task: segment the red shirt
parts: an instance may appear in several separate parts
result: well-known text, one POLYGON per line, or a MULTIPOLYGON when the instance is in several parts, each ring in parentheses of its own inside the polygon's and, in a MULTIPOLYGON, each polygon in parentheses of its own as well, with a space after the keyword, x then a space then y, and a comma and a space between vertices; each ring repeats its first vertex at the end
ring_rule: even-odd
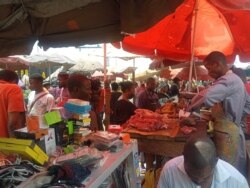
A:
POLYGON ((23 94, 21 89, 18 85, 9 83, 4 81, 0 80, 0 137, 9 137, 8 132, 7 126, 8 124, 8 113, 11 112, 24 112, 24 103, 23 94))

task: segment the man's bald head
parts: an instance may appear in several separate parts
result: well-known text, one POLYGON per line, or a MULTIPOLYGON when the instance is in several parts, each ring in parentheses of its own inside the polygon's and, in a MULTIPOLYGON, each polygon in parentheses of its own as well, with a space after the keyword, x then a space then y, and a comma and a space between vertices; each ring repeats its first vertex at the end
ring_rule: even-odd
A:
POLYGON ((211 139, 205 135, 194 134, 189 140, 188 140, 184 147, 184 153, 183 151, 184 159, 184 167, 187 174, 192 181, 198 185, 206 185, 206 184, 210 185, 212 181, 213 173, 214 175, 214 170, 218 160, 215 146, 211 139))
POLYGON ((185 163, 187 163, 194 168, 199 169, 201 169, 207 166, 214 168, 217 162, 217 154, 215 146, 212 140, 208 137, 204 135, 201 135, 197 134, 190 137, 190 138, 185 145, 183 155, 184 155, 185 163))

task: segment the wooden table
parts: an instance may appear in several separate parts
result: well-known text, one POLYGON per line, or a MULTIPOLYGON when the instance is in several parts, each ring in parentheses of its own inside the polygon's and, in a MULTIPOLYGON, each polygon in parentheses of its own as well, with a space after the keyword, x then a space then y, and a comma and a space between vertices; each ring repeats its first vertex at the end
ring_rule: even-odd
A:
POLYGON ((152 154, 165 156, 170 157, 175 157, 181 155, 183 151, 183 148, 188 137, 194 134, 195 133, 199 132, 202 134, 206 134, 206 126, 207 128, 206 122, 202 121, 199 121, 195 127, 197 131, 188 135, 183 134, 179 129, 178 134, 174 137, 167 136, 163 134, 157 134, 157 132, 155 132, 155 134, 148 135, 144 135, 140 134, 137 132, 134 133, 128 128, 123 131, 129 133, 131 138, 137 139, 138 143, 138 147, 139 151, 152 154))

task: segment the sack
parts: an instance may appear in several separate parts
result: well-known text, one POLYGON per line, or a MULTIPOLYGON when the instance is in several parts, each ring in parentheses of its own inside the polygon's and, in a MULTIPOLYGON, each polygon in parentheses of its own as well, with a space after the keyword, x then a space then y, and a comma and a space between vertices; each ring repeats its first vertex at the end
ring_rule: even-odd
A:
POLYGON ((39 130, 39 117, 37 116, 28 116, 30 115, 26 116, 26 124, 28 132, 36 131, 39 130))
POLYGON ((159 169, 153 169, 147 170, 145 174, 145 178, 144 178, 145 180, 142 187, 145 188, 156 188, 160 177, 160 175, 162 168, 157 168, 159 169))

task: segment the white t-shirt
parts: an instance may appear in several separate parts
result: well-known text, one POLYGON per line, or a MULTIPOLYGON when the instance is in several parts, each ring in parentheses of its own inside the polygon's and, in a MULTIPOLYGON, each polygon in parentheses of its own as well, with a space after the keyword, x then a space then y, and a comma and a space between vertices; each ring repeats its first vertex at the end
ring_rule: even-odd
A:
POLYGON ((30 116, 31 115, 38 116, 39 118, 39 122, 40 128, 48 128, 48 126, 45 122, 44 119, 44 115, 45 113, 50 111, 54 106, 55 104, 54 97, 50 94, 45 92, 46 91, 40 92, 42 93, 35 94, 35 91, 30 92, 30 93, 28 97, 28 103, 27 108, 30 116), (31 110, 30 108, 33 102, 34 101, 39 97, 42 95, 45 95, 43 96, 37 100, 31 110), (43 94, 45 94, 46 93, 46 95, 43 94))
MULTIPOLYGON (((186 173, 184 167, 184 158, 183 156, 179 156, 167 162, 163 168, 161 174, 158 184, 157 188, 199 188, 202 187, 198 185, 193 182, 192 181, 186 173)), ((241 173, 237 171, 238 170, 228 163, 224 161, 219 159, 216 165, 211 188, 249 188, 248 184, 246 180, 243 175, 239 174, 241 173)))

